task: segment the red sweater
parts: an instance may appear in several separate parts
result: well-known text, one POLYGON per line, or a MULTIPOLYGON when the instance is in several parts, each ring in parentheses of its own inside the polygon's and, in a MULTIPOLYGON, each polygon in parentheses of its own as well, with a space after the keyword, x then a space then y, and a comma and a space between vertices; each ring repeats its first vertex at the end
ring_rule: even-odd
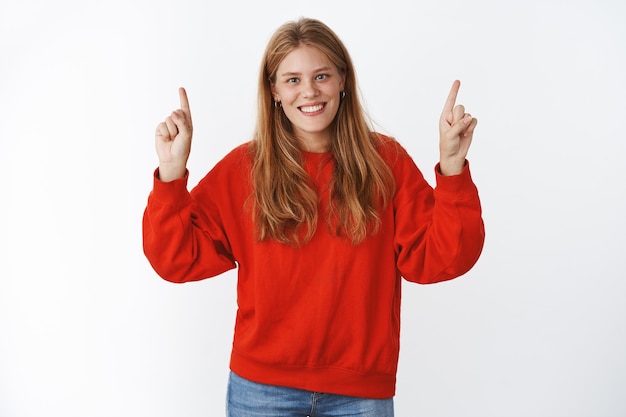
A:
MULTIPOLYGON (((461 175, 444 177, 437 172, 437 187, 433 190, 404 149, 394 141, 379 150, 391 167, 396 181, 396 191, 392 203, 381 213, 382 229, 357 246, 331 232, 322 219, 312 240, 299 249, 273 241, 255 242, 253 220, 249 210, 251 161, 248 144, 237 147, 213 168, 192 191, 188 192, 186 178, 167 183, 159 181, 156 175, 143 220, 144 251, 156 272, 166 280, 179 283, 204 279, 238 267, 238 307, 230 366, 233 372, 252 381, 322 392, 371 398, 388 398, 394 395, 399 350, 401 279, 424 284, 448 280, 466 273, 477 261, 483 247, 484 231, 478 194, 467 165, 461 175)), ((305 167, 320 190, 325 190, 334 168, 330 154, 305 153, 305 167)), ((320 193, 320 220, 328 200, 326 193, 320 193)))

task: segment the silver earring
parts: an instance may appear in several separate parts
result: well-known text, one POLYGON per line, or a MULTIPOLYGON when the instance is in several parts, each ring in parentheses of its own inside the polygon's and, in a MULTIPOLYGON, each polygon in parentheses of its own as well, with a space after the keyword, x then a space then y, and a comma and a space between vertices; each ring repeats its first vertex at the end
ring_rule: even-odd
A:
POLYGON ((282 103, 279 101, 274 101, 274 107, 276 108, 280 108, 282 107, 282 103))
POLYGON ((345 98, 346 94, 345 91, 341 91, 340 93, 340 97, 341 99, 345 98))

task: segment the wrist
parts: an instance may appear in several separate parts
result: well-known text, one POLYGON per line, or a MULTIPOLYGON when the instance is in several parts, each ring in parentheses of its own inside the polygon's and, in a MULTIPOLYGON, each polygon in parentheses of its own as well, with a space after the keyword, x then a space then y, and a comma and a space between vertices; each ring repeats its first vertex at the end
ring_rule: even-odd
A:
POLYGON ((162 164, 160 164, 157 173, 157 177, 160 181, 165 182, 170 182, 175 180, 180 179, 185 177, 187 172, 186 166, 162 164))
POLYGON ((466 159, 459 160, 449 159, 441 159, 439 165, 439 170, 440 174, 444 176, 448 176, 459 175, 463 170, 466 164, 466 159))

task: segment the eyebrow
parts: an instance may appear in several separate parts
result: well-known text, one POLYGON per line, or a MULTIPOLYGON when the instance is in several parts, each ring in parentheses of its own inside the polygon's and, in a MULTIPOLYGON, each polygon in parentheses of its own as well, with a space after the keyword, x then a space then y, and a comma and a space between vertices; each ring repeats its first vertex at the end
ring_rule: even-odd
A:
MULTIPOLYGON (((286 72, 279 75, 281 76, 279 77, 296 76, 300 75, 303 73, 297 72, 286 72)), ((312 73, 317 73, 331 70, 331 67, 325 66, 312 71, 314 72, 312 73)))

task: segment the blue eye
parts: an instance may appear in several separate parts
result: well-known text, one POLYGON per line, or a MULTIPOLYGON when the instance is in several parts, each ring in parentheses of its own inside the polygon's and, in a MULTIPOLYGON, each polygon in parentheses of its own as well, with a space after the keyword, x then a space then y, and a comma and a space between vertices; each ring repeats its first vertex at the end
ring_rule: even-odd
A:
POLYGON ((287 83, 294 83, 298 81, 298 78, 294 77, 290 78, 287 81, 287 83))
POLYGON ((327 78, 329 76, 326 74, 320 74, 316 76, 316 79, 319 80, 323 80, 327 78))

